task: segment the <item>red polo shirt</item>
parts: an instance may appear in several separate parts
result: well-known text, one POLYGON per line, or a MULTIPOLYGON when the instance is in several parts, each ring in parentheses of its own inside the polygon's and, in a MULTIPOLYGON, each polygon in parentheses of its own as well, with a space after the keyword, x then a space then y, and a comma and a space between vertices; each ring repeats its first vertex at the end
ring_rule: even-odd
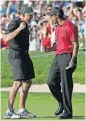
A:
POLYGON ((66 21, 62 24, 64 25, 58 26, 56 28, 56 44, 57 42, 56 47, 56 54, 57 54, 72 53, 73 49, 73 44, 71 43, 78 40, 78 33, 77 28, 74 26, 75 25, 70 22, 71 21, 65 20, 66 21))

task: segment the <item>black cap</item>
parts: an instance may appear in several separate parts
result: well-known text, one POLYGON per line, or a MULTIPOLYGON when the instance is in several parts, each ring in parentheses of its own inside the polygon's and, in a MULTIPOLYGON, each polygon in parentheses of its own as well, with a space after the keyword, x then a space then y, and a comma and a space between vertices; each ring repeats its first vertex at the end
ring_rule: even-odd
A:
POLYGON ((54 7, 53 10, 54 14, 60 15, 64 15, 64 13, 62 9, 58 7, 54 7))
POLYGON ((22 9, 22 13, 29 13, 27 14, 32 15, 36 14, 31 7, 26 6, 27 7, 25 7, 22 9))

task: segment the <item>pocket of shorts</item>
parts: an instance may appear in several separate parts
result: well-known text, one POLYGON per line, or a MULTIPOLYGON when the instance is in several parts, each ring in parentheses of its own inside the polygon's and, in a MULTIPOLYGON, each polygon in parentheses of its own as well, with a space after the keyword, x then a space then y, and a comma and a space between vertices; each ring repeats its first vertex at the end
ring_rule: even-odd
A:
POLYGON ((15 51, 9 51, 8 56, 10 59, 15 59, 16 55, 15 51))
POLYGON ((15 58, 21 58, 21 53, 16 51, 15 54, 15 58))
POLYGON ((8 55, 10 59, 11 58, 13 59, 17 58, 21 58, 21 52, 12 50, 10 50, 8 55))

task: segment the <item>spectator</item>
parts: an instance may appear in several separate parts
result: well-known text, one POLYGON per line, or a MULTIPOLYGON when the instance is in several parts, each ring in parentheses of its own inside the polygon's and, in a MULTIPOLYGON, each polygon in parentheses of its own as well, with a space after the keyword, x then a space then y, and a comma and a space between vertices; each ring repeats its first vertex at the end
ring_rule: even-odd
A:
POLYGON ((32 21, 31 24, 30 39, 30 45, 29 50, 32 51, 36 51, 37 49, 38 42, 37 31, 37 25, 36 21, 32 21))
MULTIPOLYGON (((38 22, 36 23, 40 23, 41 20, 41 23, 39 27, 39 29, 37 29, 37 34, 38 38, 41 38, 40 41, 41 43, 44 36, 47 35, 44 33, 46 33, 50 36, 51 42, 52 43, 52 38, 56 38, 54 37, 55 35, 54 31, 53 31, 56 25, 54 23, 50 25, 53 21, 54 16, 52 16, 52 12, 53 8, 57 7, 58 8, 63 8, 65 14, 64 15, 68 17, 69 21, 71 21, 77 28, 78 26, 78 29, 80 41, 83 39, 80 38, 85 38, 85 27, 83 27, 85 23, 86 15, 84 14, 86 14, 85 10, 86 12, 86 6, 84 1, 80 2, 81 1, 59 1, 55 0, 51 1, 50 0, 46 1, 36 0, 38 1, 26 0, 21 1, 15 0, 11 0, 13 1, 7 1, 3 2, 4 4, 2 5, 1 3, 0 8, 0 13, 1 11, 0 20, 0 27, 3 28, 7 29, 8 23, 13 19, 15 18, 13 17, 17 17, 19 16, 21 12, 24 7, 29 6, 36 12, 33 16, 33 19, 31 20, 38 22), (47 25, 46 22, 43 22, 45 18, 46 20, 47 18, 47 25), (41 34, 38 33, 43 33, 41 34)), ((29 23, 28 25, 30 29, 31 24, 29 23)), ((20 16, 23 17, 23 14, 20 16)), ((83 44, 85 43, 81 44, 81 45, 85 45, 83 44)), ((84 39, 82 40, 84 41, 84 39)), ((50 45, 52 46, 52 44, 50 45)))
POLYGON ((11 14, 16 11, 15 4, 16 3, 12 1, 11 0, 8 4, 6 12, 6 15, 9 19, 10 14, 11 14))
POLYGON ((45 10, 44 15, 44 17, 42 18, 49 19, 52 11, 52 5, 48 5, 45 10))
POLYGON ((43 21, 42 19, 39 26, 41 27, 39 33, 39 34, 41 41, 41 50, 42 52, 45 47, 49 48, 51 46, 51 42, 50 38, 49 34, 50 36, 51 31, 49 27, 48 20, 47 19, 43 19, 43 21))
POLYGON ((6 15, 7 6, 9 2, 10 1, 4 1, 4 2, 1 6, 1 13, 4 15, 6 15))
POLYGON ((76 27, 77 25, 78 20, 77 16, 74 15, 73 10, 69 13, 68 18, 76 27))
POLYGON ((53 0, 52 7, 57 7, 57 6, 62 8, 64 4, 64 1, 61 1, 53 0))
POLYGON ((55 29, 57 25, 57 19, 55 15, 52 15, 50 18, 49 22, 50 24, 50 32, 51 44, 51 48, 55 43, 56 39, 55 34, 55 29))
POLYGON ((78 20, 77 24, 78 22, 78 29, 79 41, 79 49, 80 51, 83 47, 84 49, 84 42, 85 44, 83 36, 84 35, 83 33, 83 29, 84 29, 86 28, 82 28, 85 22, 82 15, 82 11, 79 9, 76 11, 77 15, 76 13, 78 20))
POLYGON ((82 10, 83 19, 86 20, 86 4, 82 10))
POLYGON ((5 39, 6 31, 5 29, 2 29, 1 32, 0 40, 1 46, 0 48, 3 49, 4 49, 8 48, 8 44, 5 39))

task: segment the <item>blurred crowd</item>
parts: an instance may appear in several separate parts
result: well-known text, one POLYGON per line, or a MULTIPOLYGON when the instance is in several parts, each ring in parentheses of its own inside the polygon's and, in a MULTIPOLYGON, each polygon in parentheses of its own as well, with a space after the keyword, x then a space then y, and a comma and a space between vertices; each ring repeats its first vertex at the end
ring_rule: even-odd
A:
POLYGON ((30 41, 30 46, 29 50, 31 51, 35 51, 38 50, 43 51, 43 48, 48 47, 46 48, 52 47, 55 43, 55 29, 58 24, 56 16, 52 14, 52 9, 56 7, 58 8, 59 7, 63 9, 64 10, 64 14, 66 18, 72 22, 78 29, 79 43, 79 50, 84 50, 85 48, 85 41, 86 37, 85 32, 85 28, 86 22, 85 24, 86 16, 86 8, 85 1, 81 0, 62 1, 54 0, 53 1, 49 0, 44 1, 42 0, 35 0, 37 1, 29 0, 21 0, 23 1, 17 0, 13 0, 9 1, 3 1, 2 5, 1 3, 0 6, 0 38, 1 48, 8 48, 9 46, 9 44, 5 41, 4 37, 7 32, 7 28, 10 21, 16 17, 18 17, 20 13, 20 11, 24 8, 22 7, 28 6, 32 8, 35 13, 30 23, 28 23, 29 28, 30 32, 30 37, 29 35, 30 41))

